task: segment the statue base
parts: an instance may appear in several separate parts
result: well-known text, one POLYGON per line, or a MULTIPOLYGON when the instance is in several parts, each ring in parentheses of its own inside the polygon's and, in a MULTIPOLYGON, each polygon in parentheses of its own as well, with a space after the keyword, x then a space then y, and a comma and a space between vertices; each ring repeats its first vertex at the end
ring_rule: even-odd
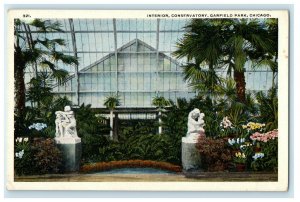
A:
POLYGON ((55 138, 55 143, 56 141, 57 146, 62 153, 63 161, 63 171, 66 172, 75 172, 79 171, 80 167, 80 163, 82 150, 81 145, 81 138, 75 137, 77 138, 55 138))
POLYGON ((197 141, 196 137, 191 138, 189 137, 183 137, 182 140, 182 164, 183 170, 187 171, 190 170, 201 170, 201 165, 202 167, 201 161, 201 157, 199 152, 196 147, 197 141))

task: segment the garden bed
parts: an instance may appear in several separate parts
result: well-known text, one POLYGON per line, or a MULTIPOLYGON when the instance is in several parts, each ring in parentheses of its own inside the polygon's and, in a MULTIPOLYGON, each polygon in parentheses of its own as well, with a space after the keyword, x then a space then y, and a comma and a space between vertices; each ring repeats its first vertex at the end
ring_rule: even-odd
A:
POLYGON ((118 161, 102 162, 87 164, 82 166, 80 170, 81 173, 85 173, 103 171, 122 168, 153 168, 165 170, 175 172, 181 172, 182 168, 180 166, 165 162, 161 162, 148 160, 125 160, 123 161, 118 161))

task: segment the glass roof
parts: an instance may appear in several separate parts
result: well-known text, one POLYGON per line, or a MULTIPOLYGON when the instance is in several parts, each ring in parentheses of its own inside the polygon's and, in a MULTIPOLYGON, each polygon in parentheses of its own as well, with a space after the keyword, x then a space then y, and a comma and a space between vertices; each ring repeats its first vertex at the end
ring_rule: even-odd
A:
MULTIPOLYGON (((132 53, 161 53, 174 60, 179 65, 186 63, 186 58, 176 59, 172 56, 172 52, 176 50, 176 43, 182 38, 185 31, 185 27, 190 19, 144 19, 140 18, 134 19, 109 19, 49 19, 52 21, 61 23, 61 28, 64 32, 39 33, 33 26, 30 31, 33 38, 39 37, 40 38, 46 37, 49 39, 60 38, 65 40, 66 46, 57 47, 57 50, 61 51, 66 54, 75 56, 74 45, 75 45, 77 55, 79 59, 79 63, 78 70, 80 71, 85 68, 118 51, 127 44, 133 41, 138 40, 150 46, 150 49, 139 52, 134 48, 127 50, 129 54, 132 53), (72 35, 75 39, 73 43, 72 35)), ((271 84, 271 70, 267 67, 262 67, 258 70, 253 70, 250 63, 247 62, 245 67, 247 71, 246 75, 247 89, 268 89, 271 84)), ((68 71, 72 75, 75 71, 75 67, 59 63, 59 67, 68 71)), ((29 66, 26 70, 28 74, 26 80, 33 76, 33 67, 29 66)), ((220 68, 220 74, 225 75, 225 70, 220 68)), ((24 37, 26 37, 25 30, 23 30, 24 37)))
MULTIPOLYGON (((138 39, 144 42, 160 52, 172 57, 171 53, 176 49, 176 42, 184 35, 184 27, 189 19, 159 19, 161 20, 153 19, 115 19, 115 24, 113 23, 114 19, 73 19, 74 31, 77 51, 77 55, 79 58, 79 70, 80 70, 99 60, 108 54, 113 53, 116 49, 121 47, 134 39, 138 39)), ((72 31, 70 25, 69 19, 51 19, 51 21, 56 21, 60 23, 64 32, 57 32, 47 33, 46 37, 50 39, 59 38, 64 39, 66 43, 66 46, 59 47, 56 49, 66 54, 74 55, 72 40, 72 31)), ((37 35, 42 38, 45 34, 43 33, 39 33, 32 27, 31 32, 34 39, 37 35)), ((70 72, 74 71, 74 67, 61 66, 70 72)), ((184 59, 176 60, 180 63, 182 63, 184 59)))

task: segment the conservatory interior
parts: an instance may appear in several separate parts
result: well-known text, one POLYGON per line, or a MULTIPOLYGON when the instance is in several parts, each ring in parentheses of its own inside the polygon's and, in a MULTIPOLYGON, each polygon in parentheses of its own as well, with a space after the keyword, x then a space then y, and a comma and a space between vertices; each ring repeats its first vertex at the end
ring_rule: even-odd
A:
POLYGON ((120 175, 133 174, 131 181, 210 181, 216 180, 227 181, 233 179, 239 181, 276 181, 278 169, 278 84, 277 80, 278 64, 278 19, 137 19, 37 19, 31 20, 15 19, 14 70, 15 85, 14 148, 14 165, 15 181, 46 181, 57 180, 80 181, 87 173, 86 181, 121 181, 120 175), (139 173, 147 174, 154 177, 143 178, 139 173), (53 177, 46 178, 46 174, 53 177), (52 176, 66 176, 58 178, 52 176))

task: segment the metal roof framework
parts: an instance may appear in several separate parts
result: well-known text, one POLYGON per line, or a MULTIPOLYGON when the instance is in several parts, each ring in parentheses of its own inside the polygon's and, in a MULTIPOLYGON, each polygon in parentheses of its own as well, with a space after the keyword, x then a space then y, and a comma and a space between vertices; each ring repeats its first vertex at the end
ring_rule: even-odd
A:
MULTIPOLYGON (((79 58, 80 62, 80 66, 71 67, 61 66, 65 69, 70 72, 71 75, 76 77, 76 102, 79 103, 79 72, 83 72, 100 60, 96 58, 104 58, 113 55, 118 62, 118 52, 128 45, 136 42, 137 39, 139 43, 144 43, 145 46, 149 46, 150 51, 142 52, 143 53, 156 53, 157 63, 160 54, 163 54, 170 59, 170 61, 180 64, 185 63, 185 58, 179 61, 172 58, 172 53, 176 48, 175 42, 179 40, 185 32, 184 27, 188 20, 188 19, 181 20, 167 19, 155 19, 151 20, 143 19, 50 19, 60 22, 62 25, 63 32, 51 32, 47 33, 47 37, 54 38, 62 38, 66 40, 68 46, 61 48, 60 52, 67 54, 73 55, 79 58), (97 47, 99 43, 103 46, 101 48, 97 47)), ((247 78, 247 84, 249 83, 253 86, 258 85, 254 78, 249 75, 254 74, 259 74, 259 78, 265 77, 266 82, 268 82, 271 72, 268 68, 263 68, 259 70, 252 70, 248 69, 247 74, 250 78, 247 78)), ((26 25, 22 31, 28 42, 26 42, 30 45, 33 37, 37 35, 42 35, 42 33, 27 25, 26 25)), ((26 71, 34 76, 38 70, 38 66, 34 65, 26 70, 26 71)), ((139 53, 137 50, 128 52, 129 53, 139 53)), ((158 70, 156 70, 156 74, 158 74, 158 70)), ((118 75, 116 69, 116 76, 118 75)), ((260 85, 258 88, 262 88, 260 85)), ((116 66, 118 65, 116 61, 116 66)))

